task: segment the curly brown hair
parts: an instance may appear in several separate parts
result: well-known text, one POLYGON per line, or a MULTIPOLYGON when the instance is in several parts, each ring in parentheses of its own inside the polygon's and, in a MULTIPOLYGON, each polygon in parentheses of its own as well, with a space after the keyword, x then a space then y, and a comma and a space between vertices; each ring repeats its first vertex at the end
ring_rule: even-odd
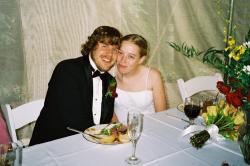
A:
POLYGON ((98 42, 103 43, 105 43, 113 45, 120 45, 120 39, 122 36, 121 34, 116 28, 108 26, 101 26, 97 28, 96 28, 92 34, 93 35, 89 36, 87 41, 83 44, 82 43, 81 50, 81 54, 83 55, 87 55, 91 52, 90 51, 94 50, 94 49, 98 42))

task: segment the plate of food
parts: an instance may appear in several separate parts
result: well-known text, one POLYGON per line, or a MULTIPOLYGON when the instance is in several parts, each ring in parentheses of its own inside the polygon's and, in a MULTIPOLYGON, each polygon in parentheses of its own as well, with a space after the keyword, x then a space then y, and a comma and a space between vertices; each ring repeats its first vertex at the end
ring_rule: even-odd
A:
POLYGON ((127 133, 127 127, 121 123, 114 123, 110 124, 102 124, 93 126, 86 129, 83 133, 84 138, 89 141, 94 143, 110 145, 118 144, 122 144, 127 143, 130 141, 127 133))

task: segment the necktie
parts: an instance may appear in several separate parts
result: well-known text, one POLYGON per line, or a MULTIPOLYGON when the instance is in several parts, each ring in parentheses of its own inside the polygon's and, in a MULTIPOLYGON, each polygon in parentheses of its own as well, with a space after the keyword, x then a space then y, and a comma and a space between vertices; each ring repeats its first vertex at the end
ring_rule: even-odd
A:
POLYGON ((105 73, 101 74, 103 73, 100 73, 100 71, 96 70, 92 75, 93 79, 94 78, 99 76, 102 80, 105 78, 105 73))

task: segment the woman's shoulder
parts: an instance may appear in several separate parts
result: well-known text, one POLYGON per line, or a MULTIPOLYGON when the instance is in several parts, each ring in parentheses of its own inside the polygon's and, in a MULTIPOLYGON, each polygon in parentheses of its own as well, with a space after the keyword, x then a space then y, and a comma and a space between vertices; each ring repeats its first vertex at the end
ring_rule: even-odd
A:
POLYGON ((152 88, 161 84, 162 84, 163 80, 163 78, 160 71, 156 68, 147 66, 145 66, 144 70, 146 71, 143 71, 149 73, 144 75, 147 75, 147 78, 148 82, 147 80, 148 84, 147 82, 149 88, 152 89, 152 88))
POLYGON ((161 74, 160 70, 156 69, 158 68, 150 67, 145 67, 146 71, 148 71, 150 79, 151 78, 154 82, 154 79, 161 78, 162 77, 161 74))

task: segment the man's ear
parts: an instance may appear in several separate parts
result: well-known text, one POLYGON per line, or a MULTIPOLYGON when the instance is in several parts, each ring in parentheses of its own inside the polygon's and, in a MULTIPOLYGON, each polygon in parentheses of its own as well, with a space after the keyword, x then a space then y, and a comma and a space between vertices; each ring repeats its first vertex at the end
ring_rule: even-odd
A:
POLYGON ((146 56, 142 56, 139 61, 139 64, 143 64, 146 58, 146 56))

